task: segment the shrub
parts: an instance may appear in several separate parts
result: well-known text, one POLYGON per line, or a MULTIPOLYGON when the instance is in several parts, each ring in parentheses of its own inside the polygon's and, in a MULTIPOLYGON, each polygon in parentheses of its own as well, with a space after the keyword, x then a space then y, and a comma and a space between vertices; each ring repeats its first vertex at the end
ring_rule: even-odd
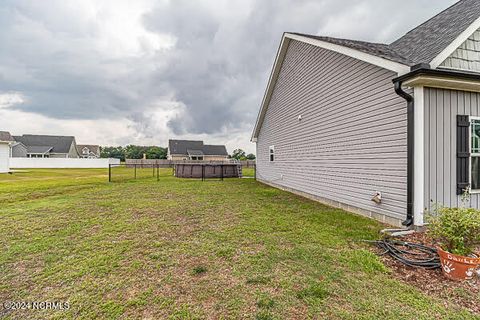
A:
POLYGON ((442 249, 451 253, 466 256, 471 255, 480 244, 480 211, 472 208, 458 208, 436 207, 434 211, 427 216, 427 222, 429 222, 428 231, 433 238, 438 241, 442 249))

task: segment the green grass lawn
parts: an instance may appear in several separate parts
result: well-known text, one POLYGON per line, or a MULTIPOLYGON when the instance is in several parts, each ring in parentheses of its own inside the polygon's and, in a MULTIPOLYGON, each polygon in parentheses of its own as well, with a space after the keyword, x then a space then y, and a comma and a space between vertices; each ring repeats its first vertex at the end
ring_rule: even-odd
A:
POLYGON ((424 295, 412 287, 394 280, 389 271, 377 257, 356 241, 376 238, 382 226, 376 222, 257 183, 254 179, 233 179, 205 181, 172 178, 170 170, 162 170, 159 183, 147 172, 138 180, 127 180, 131 172, 125 169, 113 176, 121 182, 108 183, 106 170, 28 170, 11 175, 0 175, 0 303, 4 301, 68 301, 71 307, 66 311, 5 311, 0 304, 0 318, 13 319, 127 319, 136 318, 159 319, 277 319, 475 319, 473 315, 453 305, 446 309, 444 302, 424 295))

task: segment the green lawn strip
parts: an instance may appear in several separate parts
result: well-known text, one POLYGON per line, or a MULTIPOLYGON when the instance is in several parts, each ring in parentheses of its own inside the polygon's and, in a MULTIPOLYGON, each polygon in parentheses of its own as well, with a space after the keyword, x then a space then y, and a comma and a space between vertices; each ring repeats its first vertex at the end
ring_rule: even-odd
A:
MULTIPOLYGON (((176 179, 164 170, 160 182, 148 179, 107 184, 103 178, 88 178, 88 171, 80 171, 77 188, 30 200, 17 184, 28 183, 35 184, 35 172, 31 171, 31 181, 23 177, 20 182, 8 182, 18 200, 0 206, 0 300, 68 300, 72 307, 69 311, 11 313, 11 318, 93 319, 142 318, 191 319, 216 317, 221 318, 282 319, 291 317, 345 319, 451 318, 476 319, 472 314, 455 307, 446 310, 441 301, 426 296, 412 287, 392 279, 389 269, 358 240, 376 238, 381 225, 368 219, 347 213, 258 183, 251 179, 227 179, 223 182, 176 179)), ((67 186, 76 175, 57 175, 67 186)), ((41 171, 37 183, 45 179, 45 172, 41 171)))

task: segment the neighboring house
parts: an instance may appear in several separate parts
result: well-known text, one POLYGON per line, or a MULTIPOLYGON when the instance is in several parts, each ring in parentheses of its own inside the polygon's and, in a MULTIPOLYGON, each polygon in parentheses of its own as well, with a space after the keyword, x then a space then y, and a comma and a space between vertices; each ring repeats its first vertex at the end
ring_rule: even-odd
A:
MULTIPOLYGON (((26 157, 37 158, 79 158, 79 157, 74 136, 60 136, 38 135, 24 135, 20 136, 13 136, 15 142, 20 143, 26 148, 26 157)), ((12 152, 21 156, 23 156, 23 151, 21 146, 19 147, 15 146, 12 152)))
POLYGON ((5 131, 0 131, 0 173, 8 173, 10 170, 9 162, 10 152, 10 146, 13 142, 13 139, 10 133, 5 131))
POLYGON ((14 141, 11 147, 10 157, 16 157, 14 158, 21 157, 27 157, 27 148, 23 143, 14 141))
POLYGON ((282 188, 395 225, 400 224, 422 226, 424 222, 424 212, 436 204, 458 207, 461 203, 461 194, 470 186, 472 190, 467 205, 480 209, 480 0, 463 0, 437 15, 389 45, 292 33, 284 33, 252 136, 257 148, 257 178, 265 183, 282 188))
POLYGON ((77 151, 81 158, 92 158, 90 159, 100 158, 100 147, 97 145, 77 145, 77 151))
POLYGON ((201 141, 179 140, 169 140, 169 145, 168 150, 167 159, 172 160, 183 160, 218 161, 222 161, 228 158, 228 154, 225 145, 206 145, 201 141))

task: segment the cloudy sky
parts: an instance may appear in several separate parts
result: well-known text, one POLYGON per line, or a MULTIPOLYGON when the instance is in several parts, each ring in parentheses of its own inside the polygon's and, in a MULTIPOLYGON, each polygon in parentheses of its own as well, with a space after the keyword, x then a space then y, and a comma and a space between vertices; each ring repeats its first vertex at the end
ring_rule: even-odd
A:
POLYGON ((238 146, 252 153, 255 147, 249 140, 280 39, 283 31, 291 31, 389 43, 426 19, 452 4, 456 0, 403 0, 400 6, 398 0, 92 0, 0 0, 0 129, 16 133, 75 135, 79 143, 108 145, 143 144, 166 145, 168 137, 203 139, 209 143, 225 143, 230 152, 238 146))

